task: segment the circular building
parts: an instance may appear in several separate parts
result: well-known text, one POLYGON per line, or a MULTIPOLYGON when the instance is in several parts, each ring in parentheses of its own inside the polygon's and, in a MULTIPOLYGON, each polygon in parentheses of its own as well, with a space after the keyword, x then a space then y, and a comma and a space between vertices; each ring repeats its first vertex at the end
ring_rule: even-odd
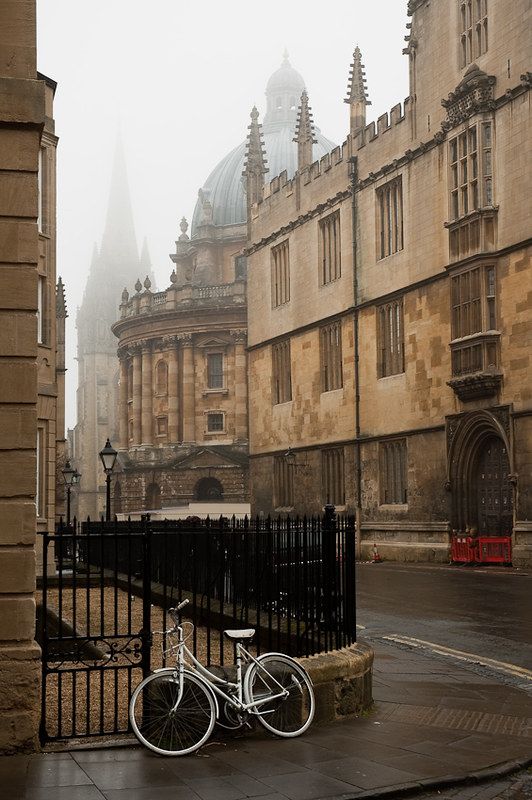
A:
MULTIPOLYGON (((232 512, 234 504, 249 502, 246 337, 247 322, 245 254, 247 205, 243 175, 247 148, 245 140, 220 161, 199 191, 189 236, 188 223, 183 218, 175 252, 169 256, 175 265, 166 291, 152 292, 150 280, 138 281, 131 296, 125 288, 120 308, 121 316, 112 328, 119 341, 120 378, 119 399, 119 466, 115 481, 115 511, 126 513, 181 508, 195 502, 212 503, 213 513, 232 512)), ((266 182, 286 170, 290 179, 297 169, 297 144, 293 141, 304 80, 284 56, 282 65, 269 79, 266 90, 267 105, 262 130, 266 161, 266 182)), ((316 161, 335 147, 316 128, 313 157, 316 161)))

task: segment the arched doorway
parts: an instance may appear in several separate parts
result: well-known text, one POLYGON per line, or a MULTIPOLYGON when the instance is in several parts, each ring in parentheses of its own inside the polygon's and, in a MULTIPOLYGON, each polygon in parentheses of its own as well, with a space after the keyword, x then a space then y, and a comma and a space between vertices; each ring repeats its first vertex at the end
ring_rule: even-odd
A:
POLYGON ((510 468, 508 455, 504 442, 498 437, 492 436, 485 439, 479 448, 473 476, 476 494, 477 522, 478 531, 481 536, 493 535, 498 536, 510 536, 512 531, 512 487, 508 479, 510 468))
POLYGON ((213 477, 207 477, 199 480, 195 488, 195 496, 197 501, 214 501, 223 499, 223 487, 220 481, 213 477))
POLYGON ((452 501, 452 528, 460 532, 473 528, 482 536, 511 536, 513 527, 513 487, 511 481, 511 458, 507 431, 492 414, 486 411, 478 411, 457 419, 449 454, 449 483, 452 501))
POLYGON ((161 508, 161 490, 159 485, 154 482, 149 485, 146 489, 146 510, 155 510, 161 508))

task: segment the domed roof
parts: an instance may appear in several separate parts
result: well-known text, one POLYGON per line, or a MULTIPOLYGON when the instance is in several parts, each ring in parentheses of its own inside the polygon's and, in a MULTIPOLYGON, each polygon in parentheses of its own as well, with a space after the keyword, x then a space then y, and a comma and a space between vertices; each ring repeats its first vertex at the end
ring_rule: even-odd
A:
MULTIPOLYGON (((285 53, 282 65, 269 79, 266 90, 267 108, 262 128, 268 172, 265 176, 265 183, 286 170, 290 180, 297 170, 297 144, 293 141, 297 119, 297 111, 304 85, 303 77, 291 66, 285 53)), ((192 237, 195 233, 204 215, 203 202, 208 201, 212 209, 212 224, 220 226, 246 223, 246 204, 242 174, 246 155, 246 142, 244 141, 223 158, 210 174, 200 192, 200 198, 197 202, 192 221, 192 237)), ((313 159, 318 160, 336 146, 315 127, 316 142, 313 146, 313 159)))
POLYGON ((282 66, 273 73, 267 83, 266 90, 267 95, 272 92, 282 91, 288 88, 289 89, 297 92, 298 99, 305 87, 305 83, 300 73, 292 67, 288 59, 288 54, 285 49, 282 66))

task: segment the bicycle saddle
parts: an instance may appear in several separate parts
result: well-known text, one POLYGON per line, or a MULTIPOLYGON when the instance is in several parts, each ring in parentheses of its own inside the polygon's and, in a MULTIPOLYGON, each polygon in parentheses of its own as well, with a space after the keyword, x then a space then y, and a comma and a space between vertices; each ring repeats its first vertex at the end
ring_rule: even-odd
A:
POLYGON ((224 633, 226 637, 232 640, 239 641, 237 640, 251 639, 255 633, 255 629, 244 629, 240 630, 225 630, 224 633))

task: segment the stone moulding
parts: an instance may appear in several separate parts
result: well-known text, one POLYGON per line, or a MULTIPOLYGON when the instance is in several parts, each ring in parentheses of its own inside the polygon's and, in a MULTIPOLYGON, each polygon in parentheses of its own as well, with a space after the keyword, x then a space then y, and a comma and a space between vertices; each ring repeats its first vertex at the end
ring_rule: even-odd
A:
POLYGON ((313 682, 316 701, 315 723, 321 724, 369 711, 373 705, 372 690, 372 673, 374 657, 374 651, 366 642, 358 641, 357 643, 342 649, 298 659, 299 663, 307 670, 313 682))
POLYGON ((502 382, 502 373, 496 372, 481 372, 454 378, 447 382, 459 399, 464 402, 475 399, 485 397, 490 397, 497 394, 502 382))

